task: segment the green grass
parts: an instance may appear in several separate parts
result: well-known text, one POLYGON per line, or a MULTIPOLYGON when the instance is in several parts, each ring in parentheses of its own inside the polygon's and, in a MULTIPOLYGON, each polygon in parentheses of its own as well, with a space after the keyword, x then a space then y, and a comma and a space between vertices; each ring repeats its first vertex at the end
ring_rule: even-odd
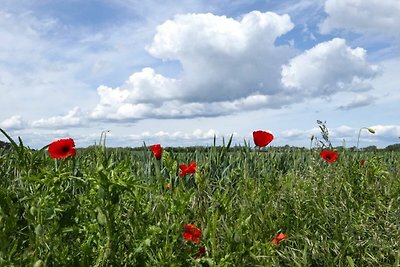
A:
POLYGON ((400 248, 400 154, 396 152, 361 152, 341 151, 339 160, 334 164, 328 164, 321 159, 318 151, 284 150, 266 149, 260 152, 246 147, 232 151, 227 147, 211 147, 204 151, 181 153, 163 153, 162 161, 156 161, 150 150, 135 151, 94 147, 78 151, 77 157, 63 160, 52 160, 45 150, 35 151, 24 147, 21 140, 12 150, 0 150, 0 266, 32 266, 40 259, 45 266, 399 266, 400 248), (183 225, 193 222, 203 233, 200 244, 185 241, 182 236, 183 225), (197 161, 197 173, 179 178, 178 164, 186 164, 197 161), (280 232, 287 234, 288 238, 275 247, 270 241, 280 232), (206 247, 207 253, 200 259, 194 259, 199 247, 206 247), (367 160, 363 167, 360 163, 361 159, 367 160), (172 189, 166 188, 167 183, 172 183, 172 189))

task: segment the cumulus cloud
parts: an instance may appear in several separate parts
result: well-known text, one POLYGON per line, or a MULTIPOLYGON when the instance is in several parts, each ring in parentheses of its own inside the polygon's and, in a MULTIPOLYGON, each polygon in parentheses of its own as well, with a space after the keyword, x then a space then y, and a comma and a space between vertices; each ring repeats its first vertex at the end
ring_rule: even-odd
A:
POLYGON ((322 96, 328 96, 340 91, 355 91, 372 89, 367 81, 377 75, 379 71, 377 66, 368 63, 366 59, 366 50, 359 47, 353 49, 347 45, 344 39, 335 38, 329 41, 321 43, 306 51, 290 60, 288 64, 284 65, 281 73, 282 77, 281 81, 287 91, 309 97, 322 96))
POLYGON ((199 129, 196 129, 192 132, 186 132, 178 131, 172 132, 160 131, 152 133, 146 131, 139 134, 135 134, 129 135, 129 139, 137 141, 149 140, 150 141, 180 141, 184 140, 191 141, 201 141, 212 140, 214 136, 219 137, 220 133, 214 129, 203 130, 199 129))
POLYGON ((84 123, 85 119, 84 116, 79 107, 75 107, 75 108, 68 112, 66 115, 62 116, 56 116, 44 119, 44 118, 37 120, 33 121, 30 125, 34 128, 51 128, 49 129, 60 128, 73 127, 80 126, 84 123))
POLYGON ((400 125, 372 125, 374 126, 370 126, 370 128, 374 129, 376 133, 375 134, 376 136, 381 137, 386 137, 391 139, 394 140, 399 137, 400 137, 400 125))
MULTIPOLYGON (((367 131, 361 131, 361 135, 360 142, 366 142, 370 144, 384 144, 389 145, 398 142, 398 138, 400 135, 400 125, 372 125, 368 126, 365 126, 374 130, 375 130, 375 134, 372 134, 367 131)), ((345 125, 341 125, 341 126, 329 128, 329 138, 331 141, 333 146, 338 146, 342 145, 344 140, 348 147, 354 146, 356 145, 360 128, 356 128, 345 125)), ((293 129, 281 131, 277 136, 281 137, 282 141, 286 142, 294 142, 299 141, 304 143, 305 140, 310 140, 310 136, 314 136, 321 140, 320 128, 312 128, 310 129, 293 129)))
POLYGON ((306 131, 298 129, 289 129, 281 132, 282 139, 283 138, 288 138, 286 139, 305 137, 307 134, 311 136, 312 134, 308 131, 306 131))
POLYGON ((240 20, 209 14, 194 14, 178 15, 158 26, 152 44, 147 47, 148 52, 155 57, 163 60, 178 61, 183 69, 178 79, 163 76, 151 68, 145 68, 133 74, 121 87, 113 88, 101 85, 97 90, 100 100, 90 116, 95 119, 132 120, 144 118, 181 118, 197 116, 215 116, 232 113, 242 109, 254 109, 263 106, 278 107, 288 100, 283 96, 278 102, 280 67, 294 52, 287 46, 278 46, 274 44, 276 38, 290 31, 294 26, 288 15, 280 15, 270 12, 263 13, 256 11, 244 15, 240 20))
POLYGON ((339 106, 338 109, 347 110, 367 106, 373 104, 377 98, 373 96, 364 94, 357 94, 350 102, 344 105, 339 106))
POLYGON ((2 128, 6 130, 16 130, 23 129, 27 124, 22 118, 22 117, 18 115, 15 115, 8 118, 1 122, 0 123, 0 128, 2 128))
MULTIPOLYGON (((378 67, 367 62, 365 49, 358 47, 352 48, 347 45, 344 39, 337 38, 319 44, 295 57, 295 51, 288 46, 276 46, 275 42, 278 37, 290 31, 294 26, 288 15, 280 15, 270 12, 253 11, 236 20, 232 18, 210 14, 194 14, 178 15, 158 26, 153 42, 146 48, 151 55, 162 60, 179 62, 182 69, 179 78, 167 77, 150 68, 144 68, 139 72, 133 73, 122 86, 114 88, 100 85, 97 90, 100 100, 91 114, 91 119, 102 120, 133 121, 148 118, 182 118, 216 116, 224 115, 246 110, 253 110, 263 108, 277 108, 312 97, 330 96, 340 91, 363 91, 371 89, 370 80, 379 73, 378 67)), ((358 104, 353 102, 349 107, 358 104)))
POLYGON ((398 26, 400 23, 400 1, 396 0, 387 0, 383 1, 377 0, 326 0, 324 8, 328 16, 320 25, 320 31, 323 33, 328 33, 335 29, 340 28, 362 33, 369 33, 388 34, 400 37, 400 32, 398 26))
POLYGON ((288 49, 284 47, 276 47, 274 43, 276 38, 290 31, 294 26, 287 14, 281 16, 271 12, 262 13, 254 11, 244 15, 240 20, 209 14, 198 14, 178 15, 173 20, 169 20, 158 27, 152 44, 148 48, 149 53, 155 57, 163 59, 177 60, 181 63, 184 73, 182 79, 185 88, 179 91, 180 97, 188 101, 203 102, 233 100, 247 96, 257 91, 263 94, 270 94, 277 90, 276 70, 287 58, 275 53, 289 53, 288 49))

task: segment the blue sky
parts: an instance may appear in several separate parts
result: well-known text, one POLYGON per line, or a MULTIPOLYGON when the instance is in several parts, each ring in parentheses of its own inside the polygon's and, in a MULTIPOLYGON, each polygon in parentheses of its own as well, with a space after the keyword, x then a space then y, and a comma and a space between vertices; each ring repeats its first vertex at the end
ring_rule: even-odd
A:
POLYGON ((382 147, 399 142, 400 132, 399 110, 400 92, 400 31, 400 2, 396 0, 314 0, 295 1, 257 0, 186 1, 158 0, 141 1, 135 0, 70 0, 62 1, 40 0, 2 0, 0 7, 0 126, 14 137, 20 136, 30 147, 40 147, 60 138, 73 137, 79 147, 94 144, 103 130, 110 130, 107 143, 111 146, 139 146, 143 144, 160 143, 165 146, 210 145, 215 133, 219 139, 234 134, 235 144, 243 144, 243 139, 250 140, 253 130, 268 130, 276 136, 272 145, 295 145, 308 147, 311 135, 320 136, 316 120, 326 121, 333 145, 355 146, 360 127, 370 127, 377 131, 375 135, 362 131, 360 146, 374 145, 382 147))

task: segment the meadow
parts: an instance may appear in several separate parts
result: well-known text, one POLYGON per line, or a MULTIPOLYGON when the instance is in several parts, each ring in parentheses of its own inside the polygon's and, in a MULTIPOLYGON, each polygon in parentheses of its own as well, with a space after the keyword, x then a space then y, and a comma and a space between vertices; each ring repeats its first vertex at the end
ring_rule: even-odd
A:
POLYGON ((373 152, 353 151, 343 148, 337 151, 340 157, 329 163, 320 156, 321 148, 304 149, 267 147, 255 148, 251 142, 235 148, 231 147, 231 139, 219 146, 215 145, 201 149, 183 149, 178 152, 164 148, 159 158, 150 147, 143 146, 140 150, 108 148, 104 144, 76 150, 76 155, 61 159, 49 157, 48 147, 38 150, 28 149, 21 140, 12 143, 11 149, 0 149, 0 266, 265 266, 400 266, 400 152, 373 152), (195 171, 188 165, 196 161, 195 171))

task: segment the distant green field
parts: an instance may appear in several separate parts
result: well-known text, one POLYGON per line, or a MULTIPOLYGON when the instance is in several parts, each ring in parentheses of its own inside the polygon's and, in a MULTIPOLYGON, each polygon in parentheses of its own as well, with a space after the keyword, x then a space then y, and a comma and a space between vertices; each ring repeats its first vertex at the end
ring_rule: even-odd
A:
POLYGON ((175 153, 164 150, 160 161, 156 160, 150 149, 144 147, 140 152, 127 149, 107 149, 102 146, 79 150, 76 157, 53 160, 45 150, 31 150, 16 143, 12 150, 0 150, 0 266, 45 266, 399 266, 400 250, 400 152, 362 152, 341 150, 337 162, 330 164, 321 159, 318 150, 287 149, 279 152, 271 148, 256 150, 247 146, 232 150, 229 146, 175 153), (193 224, 203 233, 198 243, 183 238, 184 226, 188 224, 193 224), (196 173, 180 177, 179 164, 197 163, 196 173), (288 237, 276 245, 271 242, 281 232, 288 237), (206 252, 200 256, 197 252, 204 247, 206 252))

